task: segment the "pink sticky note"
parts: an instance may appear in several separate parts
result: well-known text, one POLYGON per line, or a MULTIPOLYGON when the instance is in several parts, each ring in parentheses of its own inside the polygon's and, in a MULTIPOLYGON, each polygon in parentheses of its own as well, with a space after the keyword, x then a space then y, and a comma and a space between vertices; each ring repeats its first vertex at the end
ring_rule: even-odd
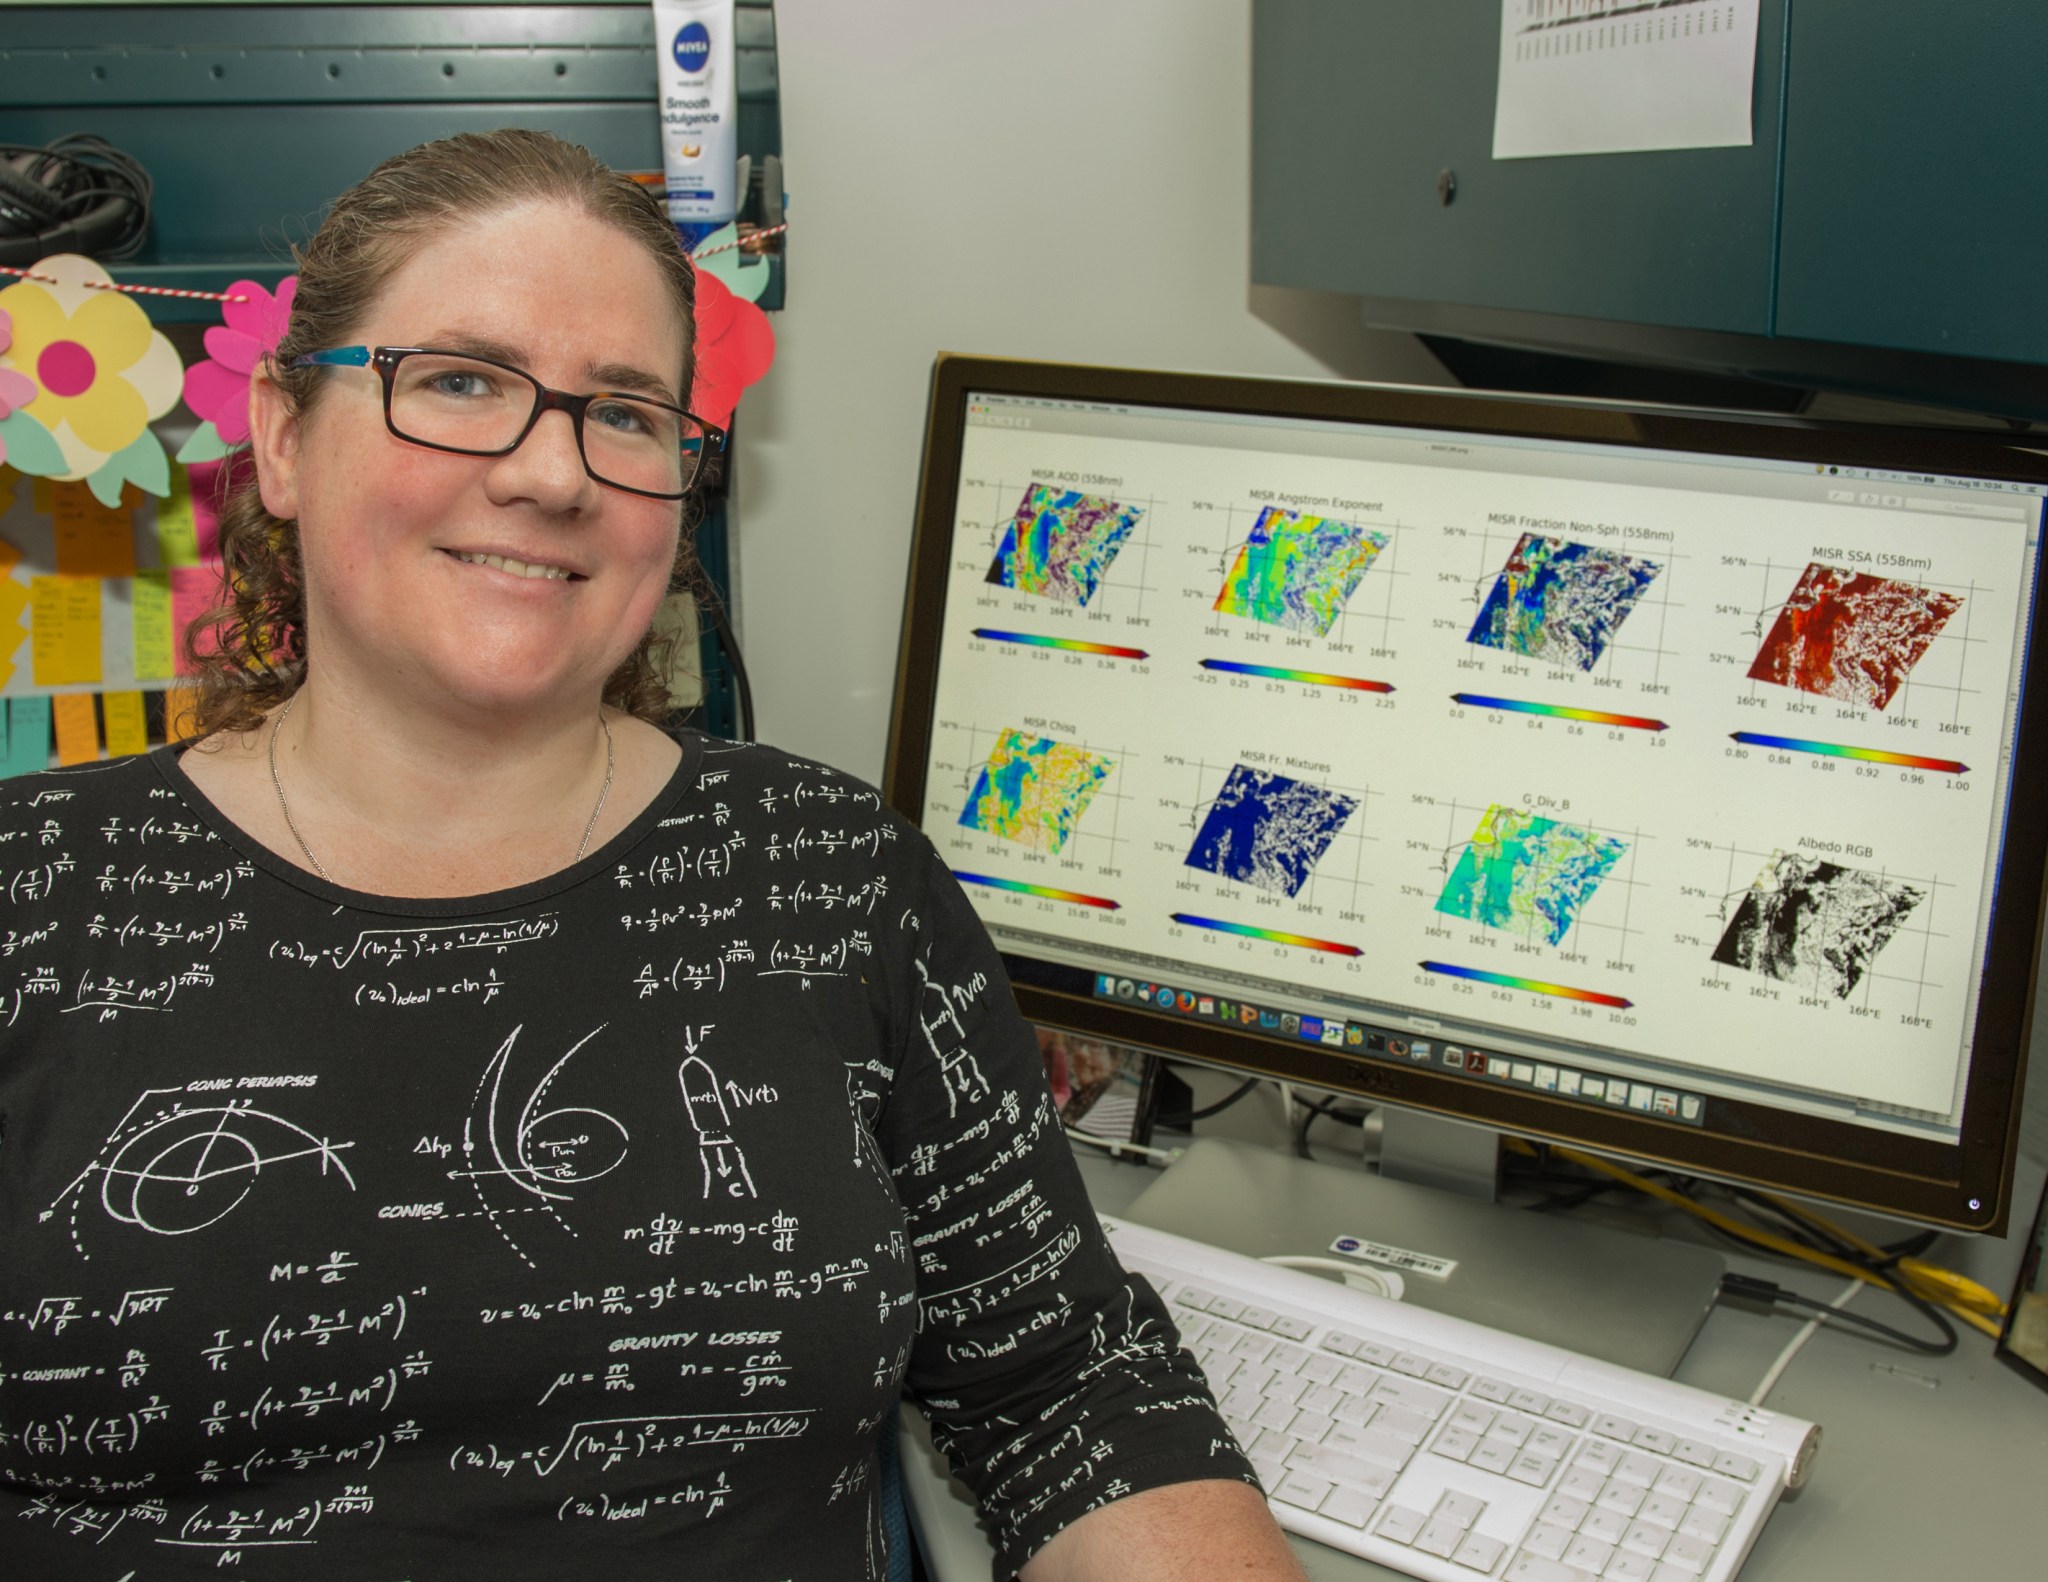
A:
MULTIPOLYGON (((221 565, 216 561, 202 566, 169 568, 168 575, 171 598, 176 673, 181 676, 193 674, 193 668, 185 656, 184 635, 191 622, 226 601, 221 565)), ((211 646, 211 637, 201 642, 202 652, 211 646)))
POLYGON ((220 515, 228 496, 240 481, 242 468, 246 466, 246 452, 222 460, 193 464, 188 469, 190 492, 198 553, 203 561, 219 561, 219 547, 220 515))

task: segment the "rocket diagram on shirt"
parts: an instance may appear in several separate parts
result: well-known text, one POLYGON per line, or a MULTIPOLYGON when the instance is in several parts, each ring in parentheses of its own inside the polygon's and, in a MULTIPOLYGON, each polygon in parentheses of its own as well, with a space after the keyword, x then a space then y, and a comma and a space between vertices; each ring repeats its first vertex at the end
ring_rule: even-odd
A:
POLYGON ((243 837, 194 791, 171 751, 0 783, 0 1551, 10 1575, 117 1582, 212 1576, 389 1582, 452 1578, 882 1577, 875 1438, 907 1386, 980 1503, 1005 1575, 1062 1526, 1107 1499, 1164 1482, 1250 1474, 1150 1288, 1121 1275, 1093 1223, 996 955, 924 840, 858 781, 773 751, 686 735, 676 776, 628 831, 574 868, 515 891, 449 902, 370 898, 320 882, 243 837))

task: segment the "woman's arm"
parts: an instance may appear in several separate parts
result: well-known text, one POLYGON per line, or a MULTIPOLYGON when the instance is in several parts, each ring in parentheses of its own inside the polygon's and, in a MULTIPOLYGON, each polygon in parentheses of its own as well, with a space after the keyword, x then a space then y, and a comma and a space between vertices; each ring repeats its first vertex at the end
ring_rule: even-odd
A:
POLYGON ((1020 1582, 1176 1582, 1180 1579, 1231 1579, 1235 1582, 1305 1582, 1306 1576, 1257 1490, 1234 1480, 1204 1480, 1154 1488, 1124 1497, 1082 1516, 1052 1538, 1019 1572, 1020 1582))

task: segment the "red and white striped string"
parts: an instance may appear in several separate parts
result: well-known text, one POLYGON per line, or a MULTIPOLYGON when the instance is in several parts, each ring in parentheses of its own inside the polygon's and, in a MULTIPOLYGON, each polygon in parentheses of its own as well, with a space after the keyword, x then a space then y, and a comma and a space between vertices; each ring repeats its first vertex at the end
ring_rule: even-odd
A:
MULTIPOLYGON (((148 295, 172 298, 229 302, 244 302, 250 299, 244 294, 232 294, 87 279, 76 283, 89 288, 111 290, 128 294, 148 295)), ((23 268, 0 266, 0 273, 42 283, 66 284, 62 279, 23 268)))
POLYGON ((722 243, 717 246, 696 251, 689 255, 694 261, 783 234, 789 227, 785 223, 751 232, 744 236, 722 243))

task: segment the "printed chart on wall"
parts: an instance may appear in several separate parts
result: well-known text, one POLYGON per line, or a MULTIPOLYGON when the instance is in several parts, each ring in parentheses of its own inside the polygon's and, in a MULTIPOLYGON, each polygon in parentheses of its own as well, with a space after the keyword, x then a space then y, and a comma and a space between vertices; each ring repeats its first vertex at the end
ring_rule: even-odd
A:
POLYGON ((1902 1117, 1950 1115, 1972 1010, 1968 963, 1985 911, 1986 851, 2001 813, 2013 657, 2033 572, 2030 522, 1914 513, 1827 497, 1807 468, 1784 467, 1782 489, 1714 484, 1727 476, 1662 458, 1586 478, 1529 448, 1438 458, 1424 435, 1385 443, 1375 460, 1186 436, 1166 416, 1113 433, 969 422, 924 820, 992 927, 1060 949, 1113 951, 1132 961, 1209 963, 1235 983, 1314 986, 1336 1004, 1420 1006, 1489 1026, 1585 1041, 1739 1079, 1784 1081, 1762 1063, 1795 1024, 1813 1032, 1804 1081, 1902 1117))

